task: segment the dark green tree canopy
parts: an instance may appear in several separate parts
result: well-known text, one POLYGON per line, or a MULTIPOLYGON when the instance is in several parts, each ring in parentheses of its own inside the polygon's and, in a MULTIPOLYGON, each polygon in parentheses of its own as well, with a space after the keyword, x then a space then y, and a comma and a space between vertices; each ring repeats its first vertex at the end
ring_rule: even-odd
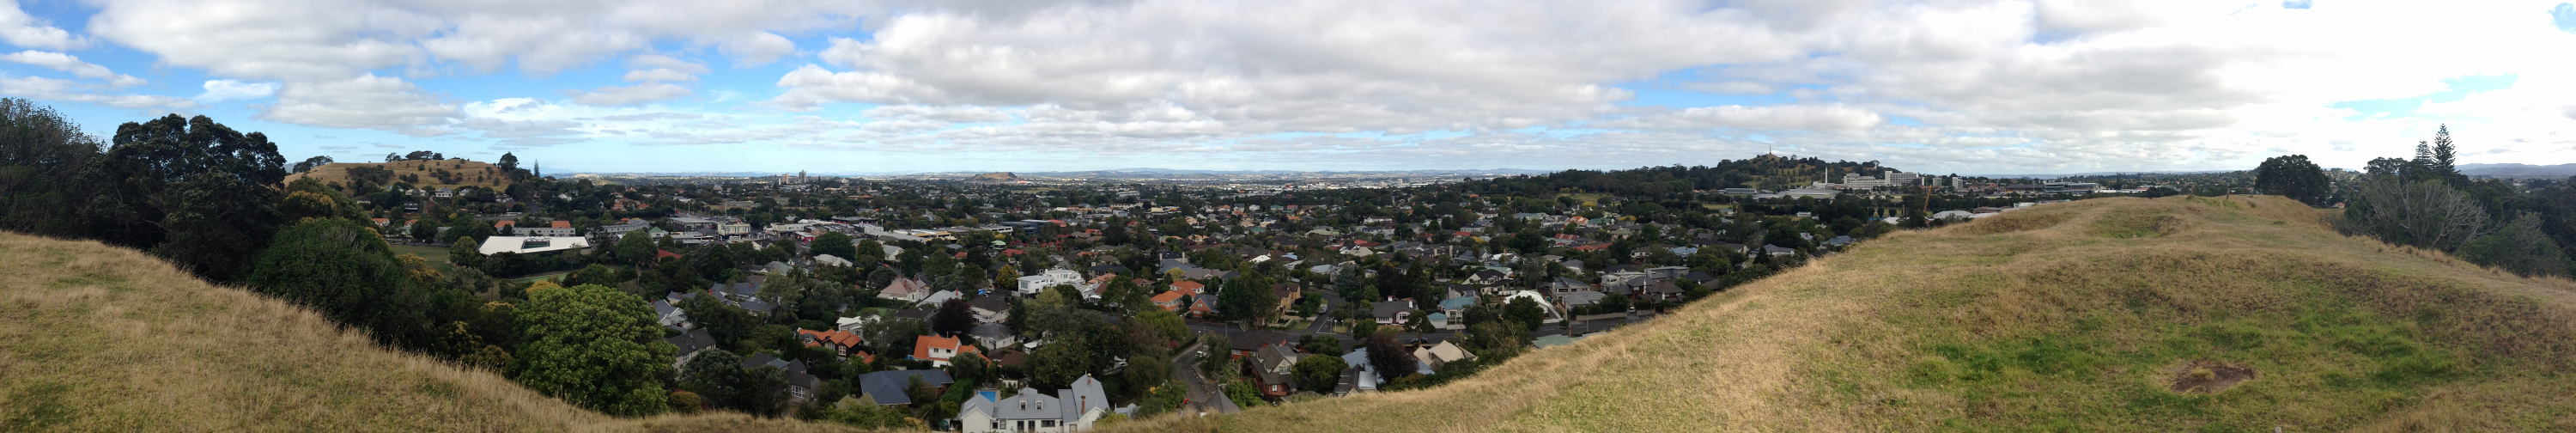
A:
POLYGON ((2331 205, 2332 186, 2322 169, 2303 155, 2288 155, 2266 159, 2256 170, 2255 188, 2257 192, 2284 196, 2315 206, 2331 205))

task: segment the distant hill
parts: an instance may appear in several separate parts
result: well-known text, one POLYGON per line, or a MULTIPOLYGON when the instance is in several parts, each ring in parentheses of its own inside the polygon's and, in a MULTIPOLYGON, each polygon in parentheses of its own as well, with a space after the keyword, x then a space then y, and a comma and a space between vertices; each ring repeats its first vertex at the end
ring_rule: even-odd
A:
POLYGON ((442 188, 465 186, 505 189, 514 182, 508 179, 497 166, 489 163, 458 159, 442 160, 412 160, 376 163, 334 163, 321 166, 305 173, 290 174, 285 181, 290 183, 301 178, 310 177, 327 184, 349 185, 353 170, 383 169, 391 173, 380 180, 369 180, 384 185, 407 182, 417 187, 442 188))
POLYGON ((992 173, 986 173, 978 174, 969 178, 968 181, 975 182, 1005 182, 1014 181, 1020 179, 1015 174, 1008 172, 994 172, 992 173))
POLYGON ((2513 163, 2505 164, 2467 164, 2458 166, 2459 171, 2464 175, 2475 176, 2508 177, 2563 177, 2576 176, 2576 164, 2543 165, 2533 165, 2513 163))
POLYGON ((1687 306, 1660 318, 1560 347, 1532 351, 1465 379, 1432 389, 1315 400, 1204 418, 1169 416, 1112 426, 1108 432, 1219 431, 1278 432, 1493 431, 1507 432, 1928 431, 2576 431, 2576 327, 2576 281, 2514 277, 2450 258, 2337 234, 2320 223, 2329 213, 2277 197, 2097 199, 2033 207, 1938 230, 1895 234, 1687 306))
POLYGON ((591 412, 535 392, 489 372, 460 368, 431 358, 382 349, 362 334, 332 324, 316 313, 237 288, 210 285, 151 256, 128 249, 0 232, 0 285, 13 289, 0 292, 0 379, 0 431, 785 431, 846 431, 831 425, 723 414, 622 419, 591 412))

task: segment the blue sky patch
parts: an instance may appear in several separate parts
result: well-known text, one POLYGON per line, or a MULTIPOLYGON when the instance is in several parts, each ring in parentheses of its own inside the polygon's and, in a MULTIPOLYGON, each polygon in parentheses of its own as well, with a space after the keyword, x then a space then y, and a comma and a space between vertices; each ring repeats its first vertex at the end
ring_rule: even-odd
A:
POLYGON ((2560 3, 2553 8, 2550 12, 2553 18, 2553 22, 2558 29, 2571 33, 2576 33, 2576 3, 2560 3))
POLYGON ((2390 118, 2410 116, 2426 102, 2452 102, 2460 100, 2471 94, 2510 88, 2519 76, 2512 74, 2467 76, 2443 80, 2448 89, 2421 96, 2408 98, 2345 101, 2328 104, 2330 108, 2354 109, 2357 113, 2346 120, 2359 120, 2375 118, 2390 118))

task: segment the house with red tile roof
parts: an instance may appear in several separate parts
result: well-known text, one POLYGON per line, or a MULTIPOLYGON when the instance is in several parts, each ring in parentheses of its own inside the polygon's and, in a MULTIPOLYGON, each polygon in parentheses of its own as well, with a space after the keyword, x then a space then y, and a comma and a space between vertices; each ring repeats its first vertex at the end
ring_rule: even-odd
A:
POLYGON ((979 349, 972 345, 962 343, 959 338, 930 335, 917 336, 915 350, 912 359, 923 360, 931 362, 933 367, 942 368, 949 366, 952 358, 962 355, 969 354, 981 356, 979 349))
POLYGON ((818 331, 814 330, 799 329, 798 332, 806 347, 829 347, 842 356, 849 356, 864 351, 863 338, 856 334, 847 331, 837 330, 818 331))

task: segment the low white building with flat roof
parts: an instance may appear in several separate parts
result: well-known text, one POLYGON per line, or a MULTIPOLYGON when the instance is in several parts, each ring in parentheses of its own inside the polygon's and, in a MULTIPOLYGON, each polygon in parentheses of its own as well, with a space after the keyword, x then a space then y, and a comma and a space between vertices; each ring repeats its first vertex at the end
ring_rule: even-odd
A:
POLYGON ((591 245, 587 238, 575 236, 569 237, 520 236, 490 236, 479 245, 479 253, 488 256, 504 252, 523 254, 531 254, 587 248, 591 245))

